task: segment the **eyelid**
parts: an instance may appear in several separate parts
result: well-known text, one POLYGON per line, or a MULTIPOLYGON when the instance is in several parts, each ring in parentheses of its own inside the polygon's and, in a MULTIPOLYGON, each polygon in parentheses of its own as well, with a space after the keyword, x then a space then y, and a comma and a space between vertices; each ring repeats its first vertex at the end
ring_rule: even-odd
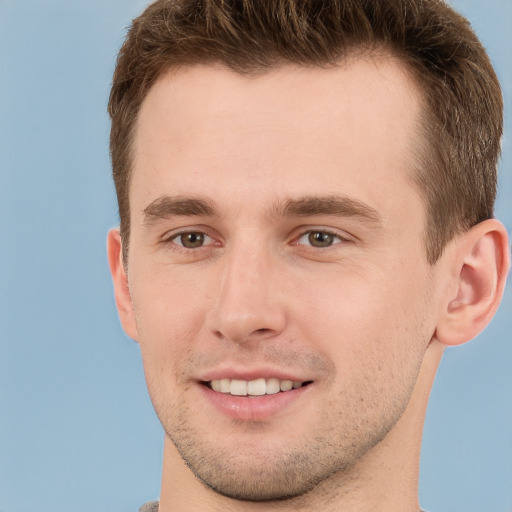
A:
MULTIPOLYGON (((175 243, 175 239, 185 234, 193 233, 197 233, 202 234, 207 238, 208 238, 220 245, 219 237, 211 233, 212 230, 207 228, 204 226, 186 226, 188 227, 179 228, 165 232, 160 238, 160 243, 165 244, 171 243, 177 247, 186 250, 194 250, 183 246, 183 245, 175 243)), ((206 247, 215 245, 211 243, 208 243, 200 247, 206 247)))
MULTIPOLYGON (((223 245, 220 240, 220 236, 216 233, 212 233, 213 230, 205 226, 187 226, 165 232, 160 238, 159 242, 165 245, 171 243, 176 247, 186 250, 194 250, 185 247, 180 244, 175 243, 175 239, 187 233, 200 233, 214 242, 208 243, 200 247, 208 247, 214 245, 223 245)), ((355 237, 345 232, 341 232, 335 229, 318 226, 302 226, 296 230, 295 234, 292 236, 291 245, 301 245, 305 246, 308 244, 299 244, 299 240, 306 235, 313 232, 318 232, 327 234, 336 238, 340 241, 334 243, 331 247, 338 245, 342 242, 348 242, 353 241, 355 237)), ((330 247, 318 248, 311 246, 312 249, 317 249, 324 250, 330 247)))
POLYGON ((177 240, 179 240, 185 233, 185 235, 190 234, 198 234, 203 235, 203 244, 200 246, 194 249, 211 245, 211 244, 212 243, 208 242, 208 239, 213 241, 214 239, 212 237, 205 233, 196 231, 186 231, 188 232, 179 233, 173 236, 169 239, 169 241, 185 249, 192 249, 192 248, 184 246, 182 243, 178 243, 177 240))
POLYGON ((302 228, 297 235, 293 236, 292 245, 308 245, 306 244, 299 244, 299 240, 305 236, 313 232, 323 233, 334 237, 340 240, 339 242, 333 243, 333 245, 323 248, 319 248, 311 246, 313 249, 317 249, 324 250, 339 244, 343 242, 350 242, 352 238, 346 233, 342 233, 336 230, 330 228, 311 226, 313 227, 302 228))

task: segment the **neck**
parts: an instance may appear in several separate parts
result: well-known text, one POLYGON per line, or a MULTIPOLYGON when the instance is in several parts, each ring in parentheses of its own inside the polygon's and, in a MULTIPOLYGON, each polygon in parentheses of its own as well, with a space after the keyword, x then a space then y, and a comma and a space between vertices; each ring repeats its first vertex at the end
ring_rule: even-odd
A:
POLYGON ((443 353, 443 347, 434 339, 426 352, 411 399, 403 415, 384 439, 348 470, 333 475, 305 495, 287 500, 257 503, 236 500, 221 495, 202 484, 187 467, 169 439, 165 440, 161 495, 159 512, 304 512, 314 510, 326 512, 344 511, 357 512, 418 512, 420 508, 418 498, 419 464, 423 423, 429 396, 437 368, 443 353))

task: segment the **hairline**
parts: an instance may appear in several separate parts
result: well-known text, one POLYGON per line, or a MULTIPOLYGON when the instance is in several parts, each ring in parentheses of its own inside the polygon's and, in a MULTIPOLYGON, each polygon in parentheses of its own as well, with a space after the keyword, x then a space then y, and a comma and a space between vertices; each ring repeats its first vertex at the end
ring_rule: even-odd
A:
POLYGON ((364 58, 386 58, 394 60, 401 68, 414 91, 418 102, 419 110, 415 129, 410 135, 408 157, 410 165, 405 177, 418 193, 425 209, 425 224, 423 232, 423 244, 428 262, 432 265, 437 261, 444 248, 454 235, 462 230, 461 226, 446 240, 441 248, 433 248, 431 231, 435 224, 432 218, 431 206, 427 191, 421 184, 431 162, 427 155, 436 142, 433 126, 437 124, 431 106, 429 105, 423 77, 407 56, 379 40, 360 43, 354 43, 352 47, 348 47, 343 55, 335 61, 317 64, 301 63, 282 58, 267 66, 242 66, 236 69, 220 59, 210 61, 202 60, 190 63, 175 63, 164 66, 155 76, 153 81, 141 96, 134 113, 135 117, 128 135, 126 160, 127 166, 125 195, 122 199, 126 202, 128 223, 121 223, 122 247, 123 263, 127 269, 130 240, 131 221, 130 192, 135 160, 135 141, 139 124, 140 113, 145 100, 153 87, 164 77, 178 73, 183 69, 188 69, 198 66, 205 66, 232 71, 242 76, 257 77, 292 66, 308 69, 334 69, 364 58))

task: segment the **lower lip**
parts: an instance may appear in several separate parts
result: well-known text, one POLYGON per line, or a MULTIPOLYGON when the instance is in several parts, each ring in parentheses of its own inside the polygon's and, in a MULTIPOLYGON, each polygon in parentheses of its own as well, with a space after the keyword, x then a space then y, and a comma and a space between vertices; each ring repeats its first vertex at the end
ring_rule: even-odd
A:
POLYGON ((234 419, 249 421, 260 421, 271 417, 277 414, 298 400, 312 385, 312 384, 288 391, 273 394, 254 397, 248 396, 241 397, 214 391, 204 384, 199 384, 203 394, 208 401, 222 413, 234 419))

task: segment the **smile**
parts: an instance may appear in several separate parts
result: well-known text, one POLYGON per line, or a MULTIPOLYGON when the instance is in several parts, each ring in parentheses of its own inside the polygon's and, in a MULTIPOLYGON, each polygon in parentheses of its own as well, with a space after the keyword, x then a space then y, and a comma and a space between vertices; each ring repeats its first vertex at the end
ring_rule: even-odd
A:
POLYGON ((243 374, 237 374, 231 376, 238 378, 226 378, 217 370, 214 375, 210 375, 199 382, 198 388, 206 401, 225 416, 240 421, 265 421, 284 414, 288 407, 299 402, 304 394, 309 394, 314 386, 314 380, 297 380, 298 376, 284 375, 264 376, 256 371, 246 371, 246 379, 241 378, 243 374))
POLYGON ((225 379, 213 380, 205 383, 207 386, 214 391, 235 396, 259 396, 276 394, 281 392, 285 392, 302 387, 310 383, 311 381, 304 382, 288 380, 280 380, 276 378, 260 378, 248 381, 244 380, 223 378, 225 379))

